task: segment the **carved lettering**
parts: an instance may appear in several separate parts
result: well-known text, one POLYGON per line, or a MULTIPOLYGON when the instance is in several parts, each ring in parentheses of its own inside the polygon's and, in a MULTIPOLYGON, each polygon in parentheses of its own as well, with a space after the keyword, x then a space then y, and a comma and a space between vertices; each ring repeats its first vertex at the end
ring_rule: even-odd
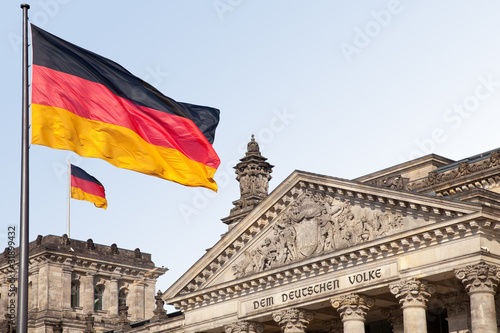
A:
POLYGON ((368 282, 377 278, 381 278, 381 269, 375 269, 377 270, 373 270, 354 275, 348 276, 348 279, 351 285, 355 284, 356 283, 368 282))
POLYGON ((274 298, 272 297, 266 297, 268 298, 263 298, 259 301, 255 301, 253 302, 253 306, 254 310, 261 308, 269 307, 270 306, 274 304, 274 298))
POLYGON ((330 281, 323 283, 314 285, 291 291, 290 292, 281 294, 281 300, 283 303, 289 301, 295 300, 300 298, 322 293, 326 291, 334 290, 340 287, 340 283, 338 279, 330 281))

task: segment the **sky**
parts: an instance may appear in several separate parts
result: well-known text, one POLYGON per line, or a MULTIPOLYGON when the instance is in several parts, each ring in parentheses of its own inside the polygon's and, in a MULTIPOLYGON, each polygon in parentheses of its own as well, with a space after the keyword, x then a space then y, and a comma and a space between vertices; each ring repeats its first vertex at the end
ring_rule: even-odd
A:
MULTIPOLYGON (((66 233, 67 209, 67 161, 79 166, 98 179, 106 189, 108 209, 97 209, 90 202, 71 200, 71 238, 107 245, 115 243, 121 248, 151 253, 154 264, 170 268, 157 282, 157 289, 164 291, 218 241, 228 227, 219 220, 226 217, 240 195, 233 167, 243 155, 253 133, 263 154, 274 167, 269 187, 271 192, 296 169, 346 179, 352 179, 431 153, 457 160, 500 147, 500 2, 492 0, 476 1, 407 1, 385 0, 355 1, 247 1, 243 0, 167 1, 26 0, 30 5, 29 16, 31 22, 55 35, 115 61, 177 101, 220 108, 220 121, 213 146, 222 160, 215 177, 220 191, 187 187, 158 178, 115 167, 102 160, 81 157, 71 152, 34 145, 30 147, 30 242, 40 235, 61 235, 66 233)), ((2 116, 0 127, 2 155, 1 171, 0 248, 7 246, 7 227, 20 225, 21 110, 21 38, 22 18, 21 1, 8 1, 1 4, 0 21, 2 116)))

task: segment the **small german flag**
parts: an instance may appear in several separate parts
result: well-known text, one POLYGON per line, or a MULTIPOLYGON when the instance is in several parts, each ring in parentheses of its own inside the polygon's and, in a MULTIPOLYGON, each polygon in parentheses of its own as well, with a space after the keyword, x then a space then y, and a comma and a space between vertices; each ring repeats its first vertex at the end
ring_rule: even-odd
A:
POLYGON ((105 197, 105 191, 103 186, 97 179, 90 175, 82 169, 76 166, 71 165, 71 198, 81 200, 89 201, 93 203, 96 207, 107 209, 107 201, 105 197))
POLYGON ((146 82, 136 77, 115 62, 59 38, 31 24, 33 52, 32 81, 32 143, 53 148, 73 151, 81 156, 104 159, 115 166, 163 178, 189 186, 201 186, 217 191, 217 185, 212 177, 221 162, 212 146, 219 119, 219 109, 177 102, 163 94, 146 82))

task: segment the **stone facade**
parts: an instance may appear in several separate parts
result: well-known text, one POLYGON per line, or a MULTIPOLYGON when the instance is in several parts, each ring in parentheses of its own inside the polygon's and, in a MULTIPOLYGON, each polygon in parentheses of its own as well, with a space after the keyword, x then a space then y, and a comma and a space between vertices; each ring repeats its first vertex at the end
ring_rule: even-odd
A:
MULTIPOLYGON (((61 237, 49 235, 44 237, 40 236, 30 244, 28 293, 29 321, 29 332, 60 332, 107 331, 119 327, 127 327, 126 323, 140 321, 151 318, 155 309, 155 286, 157 278, 165 273, 167 269, 155 267, 150 254, 142 253, 138 248, 134 251, 119 249, 116 245, 106 246, 93 243, 92 238, 85 242, 70 239, 65 235, 61 237), (129 305, 130 310, 122 310, 129 305)), ((0 280, 1 286, 0 315, 8 314, 9 299, 8 295, 9 281, 13 267, 8 262, 5 254, 0 260, 0 280)), ((13 269, 17 273, 17 263, 13 269)))
MULTIPOLYGON (((456 162, 436 155, 429 155, 351 180, 295 171, 269 194, 268 183, 273 166, 262 156, 257 142, 252 137, 245 156, 236 167, 237 179, 240 183, 240 196, 223 222, 228 225, 228 232, 176 282, 166 292, 155 295, 151 286, 157 276, 145 273, 153 271, 160 275, 166 270, 155 269, 148 255, 119 249, 115 246, 106 247, 50 236, 33 246, 30 281, 31 295, 31 331, 60 332, 99 332, 108 331, 195 333, 271 332, 300 333, 310 332, 343 333, 379 332, 384 333, 468 333, 499 333, 500 299, 497 291, 500 277, 500 154, 498 149, 456 162), (80 282, 81 302, 77 308, 72 306, 71 285, 76 281, 80 282), (102 286, 102 311, 93 309, 96 286, 102 286), (179 312, 168 314, 163 310, 163 303, 172 304, 179 312), (52 281, 58 281, 60 288, 55 294, 49 291, 52 281), (57 243, 57 249, 46 250, 40 243, 57 243), (78 259, 67 251, 76 244, 84 244, 82 249, 74 247, 78 259), (91 257, 92 250, 106 254, 105 258, 91 257), (111 261, 124 253, 127 263, 111 261)), ((5 320, 2 331, 8 332, 12 329, 5 320)), ((6 310, 7 302, 0 298, 2 308, 6 310)), ((7 285, 3 279, 2 296, 7 285)))
MULTIPOLYGON (((293 173, 255 206, 235 216, 236 208, 223 221, 229 224, 228 233, 163 294, 163 299, 183 312, 183 332, 222 332, 230 327, 247 327, 245 323, 252 322, 265 332, 403 332, 407 333, 434 332, 497 332, 499 325, 497 287, 500 276, 500 173, 499 152, 495 150, 456 162, 436 155, 430 155, 385 169, 353 180, 348 180, 297 171, 293 173)), ((240 183, 242 201, 245 186, 240 183)), ((255 149, 253 138, 250 145, 255 149)))

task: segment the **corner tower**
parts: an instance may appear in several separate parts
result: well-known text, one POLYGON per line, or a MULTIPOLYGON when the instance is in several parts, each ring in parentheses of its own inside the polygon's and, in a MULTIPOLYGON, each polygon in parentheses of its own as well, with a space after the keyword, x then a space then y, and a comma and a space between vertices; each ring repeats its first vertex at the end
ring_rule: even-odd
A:
POLYGON ((263 157, 260 152, 259 146, 255 139, 253 134, 251 140, 247 145, 247 151, 245 155, 235 167, 236 177, 240 184, 240 199, 233 202, 234 206, 231 210, 229 216, 221 220, 227 224, 230 229, 240 221, 264 199, 268 196, 268 182, 272 178, 270 174, 274 166, 267 162, 267 158, 263 157))

